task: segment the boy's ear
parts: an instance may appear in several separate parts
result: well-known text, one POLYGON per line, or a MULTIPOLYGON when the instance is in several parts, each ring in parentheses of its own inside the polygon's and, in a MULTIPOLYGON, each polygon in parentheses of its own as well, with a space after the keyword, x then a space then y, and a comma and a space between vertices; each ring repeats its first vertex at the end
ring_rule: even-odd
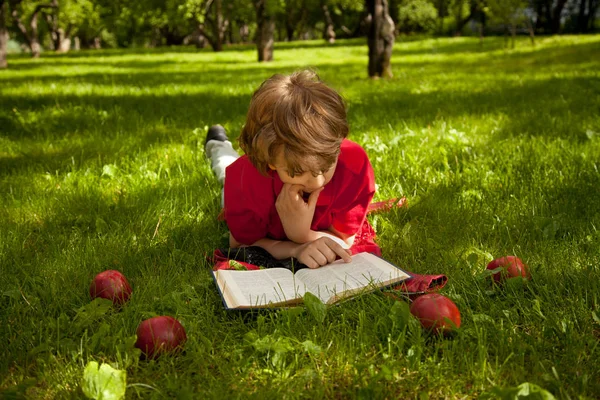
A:
POLYGON ((268 164, 269 168, 272 170, 276 170, 276 167, 274 165, 270 164, 268 164))

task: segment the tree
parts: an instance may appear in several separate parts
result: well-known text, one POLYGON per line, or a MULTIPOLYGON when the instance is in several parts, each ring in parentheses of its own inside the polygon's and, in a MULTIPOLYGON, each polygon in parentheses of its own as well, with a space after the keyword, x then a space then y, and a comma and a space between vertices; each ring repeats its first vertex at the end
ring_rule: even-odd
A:
POLYGON ((105 7, 97 1, 93 0, 86 0, 81 6, 80 13, 82 17, 80 21, 78 22, 76 34, 82 47, 87 48, 100 48, 101 44, 101 36, 107 37, 115 37, 108 33, 108 21, 107 16, 109 9, 105 7))
POLYGON ((577 18, 577 32, 581 33, 585 33, 589 32, 593 29, 596 13, 598 9, 599 1, 597 0, 580 0, 579 6, 579 10, 577 18))
MULTIPOLYGON (((44 14, 45 19, 46 19, 52 42, 55 51, 59 52, 63 50, 62 42, 63 40, 63 31, 60 30, 59 25, 59 4, 58 0, 52 0, 50 4, 54 9, 51 14, 44 14)), ((69 32, 72 28, 72 26, 69 26, 69 32)), ((68 46, 65 50, 68 51, 68 46)))
POLYGON ((307 19, 309 10, 315 6, 315 4, 306 4, 312 2, 309 0, 283 0, 283 4, 277 7, 276 13, 277 25, 281 24, 280 26, 285 28, 285 33, 287 41, 292 41, 301 34, 307 19))
POLYGON ((364 24, 367 14, 365 8, 365 0, 328 0, 327 3, 331 12, 332 18, 335 26, 338 26, 342 34, 346 37, 358 37, 366 35, 366 32, 364 24))
POLYGON ((245 43, 250 40, 250 25, 254 23, 255 17, 256 16, 255 11, 253 4, 245 0, 235 0, 232 5, 232 20, 234 21, 237 28, 236 30, 240 42, 245 43))
POLYGON ((257 24, 256 41, 259 62, 273 61, 274 39, 275 26, 273 5, 267 0, 254 0, 254 4, 256 12, 256 20, 257 24))
POLYGON ((208 0, 206 3, 206 10, 204 16, 204 21, 199 26, 200 33, 207 39, 214 51, 222 51, 223 48, 224 38, 229 25, 229 21, 223 18, 223 5, 222 0, 208 0))
POLYGON ((448 4, 447 0, 436 0, 436 6, 438 18, 438 24, 437 33, 438 35, 442 35, 444 31, 444 24, 443 22, 448 13, 448 4))
POLYGON ((239 1, 231 0, 187 0, 182 6, 185 10, 185 14, 199 32, 208 42, 215 51, 221 51, 225 42, 233 39, 232 23, 234 19, 239 23, 244 20, 248 13, 246 6, 239 1), (234 13, 238 10, 243 17, 240 19, 234 13))
POLYGON ((0 0, 0 69, 4 69, 8 67, 7 58, 7 52, 8 42, 9 38, 7 25, 8 7, 8 0, 0 0))
POLYGON ((533 5, 537 13, 536 30, 542 31, 545 33, 550 33, 555 34, 560 32, 563 11, 568 0, 533 0, 533 5))
POLYGON ((324 0, 322 6, 324 16, 325 28, 324 27, 323 37, 327 42, 331 44, 335 42, 336 36, 334 28, 333 20, 332 20, 328 5, 324 0))
POLYGON ((435 29, 436 19, 438 15, 438 11, 433 4, 426 0, 407 0, 402 3, 398 9, 398 30, 401 32, 411 33, 412 32, 433 32, 435 29))
POLYGON ((30 10, 22 5, 23 0, 10 0, 10 5, 12 18, 15 24, 23 36, 31 51, 32 57, 35 58, 39 57, 41 52, 41 48, 38 29, 38 19, 39 15, 44 9, 57 7, 54 3, 40 3, 36 4, 26 3, 27 7, 33 7, 29 16, 29 28, 22 22, 22 15, 27 14, 30 10))
POLYGON ((557 0, 554 8, 552 8, 552 12, 551 23, 550 28, 552 33, 555 34, 559 33, 561 25, 562 12, 568 0, 557 0))
POLYGON ((487 0, 487 6, 485 9, 486 13, 491 19, 503 24, 507 27, 511 35, 511 47, 514 48, 515 44, 516 29, 519 24, 524 23, 527 25, 532 39, 532 44, 534 44, 533 27, 529 19, 525 14, 525 10, 528 5, 528 0, 487 0))
POLYGON ((366 0, 366 7, 368 14, 367 20, 369 56, 368 73, 371 78, 384 77, 392 77, 391 62, 391 58, 394 41, 394 34, 395 28, 394 23, 389 14, 389 10, 387 0, 366 0))
POLYGON ((70 50, 73 38, 77 37, 83 39, 84 47, 99 47, 99 37, 106 28, 106 17, 110 10, 102 4, 102 1, 94 0, 50 0, 51 11, 44 14, 52 45, 55 51, 60 52, 66 52, 70 50))
POLYGON ((449 6, 450 11, 454 16, 456 20, 456 24, 455 35, 460 35, 464 27, 468 22, 479 14, 481 10, 481 4, 482 0, 452 0, 449 6))

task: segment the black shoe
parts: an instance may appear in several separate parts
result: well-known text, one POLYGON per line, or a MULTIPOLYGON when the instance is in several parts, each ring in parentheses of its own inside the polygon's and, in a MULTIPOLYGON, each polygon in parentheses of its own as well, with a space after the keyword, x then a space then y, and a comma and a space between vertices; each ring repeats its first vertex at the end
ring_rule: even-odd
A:
POLYGON ((207 142, 211 140, 215 140, 223 142, 229 140, 225 129, 220 125, 212 125, 208 130, 207 135, 205 141, 205 146, 207 142))

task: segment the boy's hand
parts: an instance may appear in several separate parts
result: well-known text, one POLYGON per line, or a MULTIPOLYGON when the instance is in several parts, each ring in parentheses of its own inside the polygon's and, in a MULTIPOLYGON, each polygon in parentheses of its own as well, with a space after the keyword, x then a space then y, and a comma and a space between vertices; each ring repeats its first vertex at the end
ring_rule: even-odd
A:
POLYGON ((277 198, 275 205, 287 237, 291 240, 298 243, 305 243, 308 239, 307 237, 310 231, 318 196, 323 189, 318 189, 311 193, 307 202, 304 201, 302 195, 302 189, 301 185, 285 184, 277 198))
POLYGON ((351 255, 350 251, 345 249, 329 237, 322 237, 314 241, 302 245, 297 248, 294 256, 302 263, 306 265, 310 268, 318 268, 331 262, 335 261, 338 256, 346 262, 351 262, 351 255))

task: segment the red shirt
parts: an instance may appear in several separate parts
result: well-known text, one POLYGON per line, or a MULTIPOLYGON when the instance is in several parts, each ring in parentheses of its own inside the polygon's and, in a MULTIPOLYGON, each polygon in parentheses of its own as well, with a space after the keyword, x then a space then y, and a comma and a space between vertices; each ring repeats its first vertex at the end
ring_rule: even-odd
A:
MULTIPOLYGON (((224 187, 225 219, 233 237, 242 244, 251 245, 258 240, 264 238, 279 240, 287 240, 283 227, 275 206, 275 202, 284 185, 275 171, 270 171, 268 176, 262 175, 251 163, 248 157, 244 155, 226 168, 224 187)), ((360 234, 364 227, 370 228, 367 223, 363 225, 369 204, 375 192, 374 172, 364 149, 352 141, 345 139, 342 143, 336 169, 332 178, 319 195, 311 227, 314 231, 326 231, 332 226, 338 231, 349 235, 360 234)))

